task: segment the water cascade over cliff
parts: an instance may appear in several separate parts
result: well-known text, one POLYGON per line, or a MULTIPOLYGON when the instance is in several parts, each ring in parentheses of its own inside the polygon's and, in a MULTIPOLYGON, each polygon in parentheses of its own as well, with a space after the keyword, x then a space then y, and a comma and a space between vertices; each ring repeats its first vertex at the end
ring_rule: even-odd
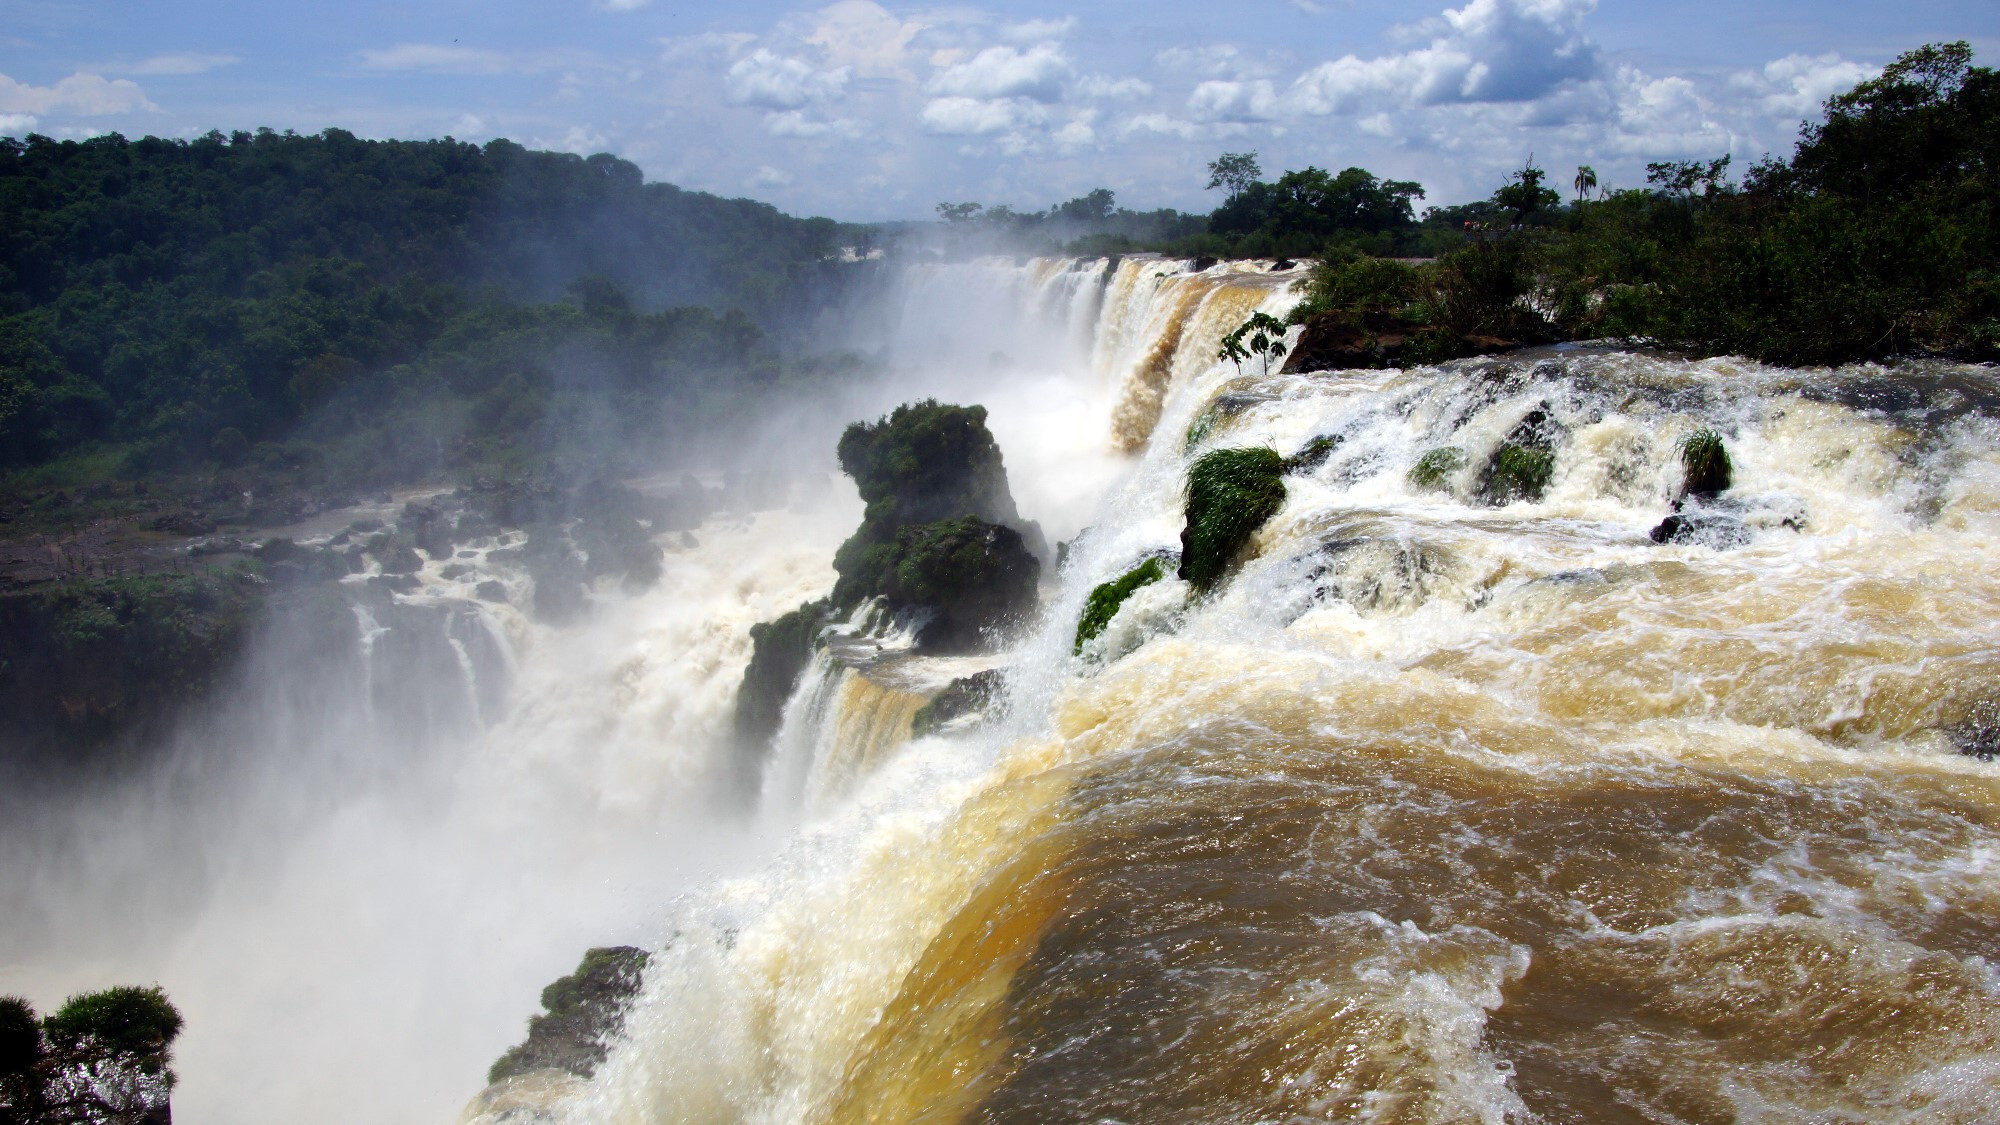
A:
MULTIPOLYGON (((931 266, 910 275, 909 319, 944 334, 1039 324, 993 367, 1042 362, 1099 405, 1097 440, 1131 455, 1045 589, 1043 621, 1028 639, 978 664, 924 661, 858 625, 838 630, 788 707, 762 799, 808 809, 790 847, 758 874, 677 901, 620 1040, 593 1081, 489 1092, 467 1114, 597 1122, 718 1121, 1989 1121, 2000 1105, 2000 764, 2000 382, 1991 370, 1937 365, 1798 371, 1581 347, 1404 370, 1293 375, 1215 362, 1217 340, 1253 311, 1285 312, 1297 274, 1142 259, 931 266), (1186 470, 1205 450, 1264 446, 1290 458, 1282 504, 1205 596, 1172 575, 1136 588, 1095 637, 1079 644, 1076 625, 1094 588, 1180 547, 1186 470), (1007 685, 988 720, 911 739, 909 715, 938 686, 991 664, 1007 685), (1695 451, 1720 438, 1725 479, 1691 473, 1695 451)), ((903 361, 979 351, 910 329, 903 361)), ((1022 497, 1060 491, 1047 477, 1026 482, 1007 447, 1022 497)))

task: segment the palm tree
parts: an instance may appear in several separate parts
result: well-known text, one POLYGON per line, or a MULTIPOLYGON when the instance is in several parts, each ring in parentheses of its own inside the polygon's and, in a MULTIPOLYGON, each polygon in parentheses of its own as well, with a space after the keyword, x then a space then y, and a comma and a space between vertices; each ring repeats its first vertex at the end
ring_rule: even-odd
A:
POLYGON ((1573 183, 1576 191, 1579 205, 1598 185, 1598 178, 1593 168, 1587 164, 1578 167, 1573 183))

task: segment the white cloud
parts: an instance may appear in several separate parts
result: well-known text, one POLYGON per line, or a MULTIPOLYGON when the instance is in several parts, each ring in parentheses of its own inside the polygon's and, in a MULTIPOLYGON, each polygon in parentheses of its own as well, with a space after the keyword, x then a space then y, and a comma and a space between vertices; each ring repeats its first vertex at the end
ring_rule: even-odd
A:
POLYGON ((450 130, 451 134, 457 138, 462 140, 486 135, 486 125, 483 119, 473 114, 467 113, 461 115, 450 130))
POLYGON ((1300 77, 1289 96, 1299 111, 1311 114, 1348 113, 1386 100, 1430 106, 1460 102, 1525 102, 1548 95, 1566 82, 1594 78, 1600 67, 1597 50, 1582 33, 1582 20, 1595 8, 1595 0, 1472 0, 1463 8, 1448 10, 1411 31, 1432 36, 1426 47, 1365 60, 1351 54, 1314 68, 1300 77))
POLYGON ((1202 131, 1195 123, 1173 118, 1163 114, 1154 113, 1135 116, 1124 123, 1120 130, 1121 134, 1128 137, 1140 133, 1173 136, 1183 139, 1192 139, 1202 131))
POLYGON ((830 135, 851 138, 859 137, 866 131, 859 122, 845 118, 828 121, 812 119, 799 109, 766 114, 765 121, 767 131, 775 136, 807 139, 830 135))
POLYGON ((803 39, 823 49, 829 62, 850 67, 861 76, 907 76, 906 57, 910 43, 925 27, 923 23, 902 21, 871 0, 841 0, 817 13, 803 39))
POLYGON ((1065 38, 1076 28, 1078 21, 1074 15, 1059 20, 1047 19, 1037 19, 1006 26, 1000 32, 1001 37, 1010 42, 1023 44, 1065 38))
POLYGON ((227 54, 188 52, 176 52, 157 55, 126 69, 126 73, 144 76, 156 75, 175 76, 202 74, 241 61, 238 56, 227 54))
POLYGON ((648 6, 653 0, 595 0, 595 6, 601 10, 619 13, 635 11, 648 6))
POLYGON ((17 82, 5 75, 0 75, 0 113, 37 115, 68 114, 91 116, 158 110, 137 84, 125 79, 108 80, 97 74, 79 71, 49 86, 39 87, 17 82))
POLYGON ((732 64, 727 73, 725 87, 728 98, 733 103, 773 109, 795 109, 808 104, 838 99, 843 95, 853 70, 845 66, 830 71, 819 71, 800 59, 778 55, 765 48, 760 48, 732 64))
POLYGON ((504 53, 487 49, 452 45, 406 43, 387 48, 359 51, 360 64, 368 69, 390 71, 414 71, 438 74, 478 76, 502 75, 523 72, 532 68, 531 64, 504 53))
POLYGON ((1149 97, 1155 92, 1150 84, 1136 77, 1127 77, 1115 79, 1101 75, 1089 75, 1080 80, 1073 89, 1078 95, 1088 98, 1119 100, 1134 100, 1149 97))
POLYGON ((1772 61, 1759 70, 1742 72, 1733 77, 1731 85, 1753 97, 1764 112, 1776 115, 1807 115, 1816 111, 1826 99, 1878 74, 1880 69, 1849 61, 1835 52, 1817 56, 1794 54, 1772 61))
POLYGON ((746 187, 759 188, 780 187, 790 184, 793 178, 790 174, 770 165, 766 164, 758 167, 754 174, 745 181, 746 187))
POLYGON ((1055 44, 1041 44, 1023 52, 1006 46, 992 47, 980 52, 968 61, 947 67, 932 78, 929 87, 931 93, 973 99, 1025 97, 1044 102, 1060 101, 1063 83, 1071 73, 1069 61, 1055 44))
POLYGON ((35 131, 38 124, 38 117, 28 114, 9 113, 0 115, 0 136, 8 136, 23 138, 35 131))
POLYGON ((570 152, 581 155, 590 155, 608 150, 609 144, 606 136, 587 125, 572 126, 559 138, 533 137, 527 143, 527 147, 570 152))
POLYGON ((1197 48, 1168 48, 1157 53, 1153 61, 1164 70, 1187 74, 1223 78, 1241 78, 1263 76, 1267 70, 1245 56, 1236 46, 1229 44, 1212 44, 1197 48))
POLYGON ((1189 112, 1198 121, 1266 121, 1278 116, 1279 101, 1271 83, 1265 80, 1241 81, 1209 80, 1199 84, 1188 99, 1189 112))
POLYGON ((983 99, 960 96, 935 98, 927 103, 920 116, 920 122, 926 131, 936 134, 962 136, 1001 133, 1026 125, 1038 124, 1045 120, 1046 112, 1032 102, 1016 99, 983 99))
POLYGON ((1065 152, 1070 152, 1092 144, 1098 138, 1093 124, 1098 111, 1091 109, 1081 112, 1051 135, 1051 139, 1065 152))

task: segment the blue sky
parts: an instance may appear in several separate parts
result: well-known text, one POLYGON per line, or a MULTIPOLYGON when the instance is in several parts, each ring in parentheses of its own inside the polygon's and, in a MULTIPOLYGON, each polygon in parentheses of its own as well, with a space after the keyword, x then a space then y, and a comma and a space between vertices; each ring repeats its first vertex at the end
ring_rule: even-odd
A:
POLYGON ((1128 207, 1211 208, 1203 166, 1221 151, 1257 151, 1267 173, 1314 164, 1421 181, 1435 204, 1484 196, 1530 153, 1563 184, 1583 162, 1614 187, 1639 184, 1647 160, 1784 152, 1819 102, 1921 42, 1968 38, 1986 64, 2000 61, 2000 5, 1991 0, 1635 2, 1631 0, 1468 0, 1458 5, 1357 0, 1120 0, 1064 6, 1009 1, 947 8, 855 0, 718 4, 668 0, 454 0, 258 5, 201 0, 0 0, 0 134, 182 136, 263 125, 309 132, 336 125, 370 137, 512 138, 534 147, 613 152, 637 162, 651 178, 855 221, 928 217, 939 200, 974 200, 1034 209, 1105 185, 1128 207))

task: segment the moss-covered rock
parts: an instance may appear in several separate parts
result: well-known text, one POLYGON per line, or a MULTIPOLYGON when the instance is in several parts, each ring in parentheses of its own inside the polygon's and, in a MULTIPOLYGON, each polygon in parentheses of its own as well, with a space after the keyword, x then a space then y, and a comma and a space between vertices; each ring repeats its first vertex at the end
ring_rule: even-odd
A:
POLYGON ((1517 501, 1537 502, 1541 499, 1554 470, 1555 456, 1552 451, 1509 442, 1498 447, 1490 460, 1476 492, 1482 501, 1491 506, 1502 506, 1517 501))
POLYGON ((958 406, 926 400, 901 406, 877 423, 856 423, 848 427, 837 446, 841 467, 853 478, 867 507, 867 523, 884 526, 931 522, 969 514, 994 523, 1016 524, 1019 519, 1008 485, 1000 450, 986 425, 987 412, 982 405, 958 406))
POLYGON ((1178 576, 1191 584, 1197 594, 1205 593, 1219 583, 1256 530, 1281 508, 1287 493, 1283 482, 1284 458, 1269 448, 1227 448, 1210 451, 1190 465, 1184 492, 1185 527, 1182 536, 1182 560, 1178 576))
POLYGON ((912 719, 912 738, 925 737, 966 715, 985 713, 997 699, 1003 683, 1002 674, 998 669, 988 669, 972 675, 956 679, 915 713, 912 719))
POLYGON ((1088 598, 1083 612, 1079 619, 1074 639, 1073 652, 1080 654, 1087 643, 1101 634, 1127 599, 1137 590, 1162 580, 1167 576, 1165 561, 1157 556, 1149 558, 1120 577, 1094 587, 1088 598))
POLYGON ((607 1041, 620 1033, 632 998, 638 991, 650 955, 635 947, 599 947, 587 951, 575 971, 545 987, 540 998, 545 1011, 530 1018, 526 1040, 505 1052, 490 1068, 487 1081, 494 1083, 539 1069, 561 1070, 588 1079, 607 1056, 607 1041))
POLYGON ((1034 609, 1041 566, 1017 530, 970 516, 899 528, 882 590, 891 609, 927 610, 929 618, 917 636, 918 649, 929 652, 965 652, 985 647, 987 635, 1023 621, 1034 609))
POLYGON ((1457 447, 1443 447, 1430 450, 1423 454, 1408 472, 1407 479, 1411 486, 1421 491, 1448 491, 1451 486, 1451 478, 1464 466, 1464 452, 1457 447))
POLYGON ((803 604, 773 621, 751 626, 752 655, 737 694, 734 716, 734 732, 739 746, 758 751, 769 744, 781 724, 784 706, 811 659, 821 631, 831 618, 829 602, 822 600, 803 604))
POLYGON ((1325 463, 1340 444, 1342 439, 1339 435, 1318 435, 1307 441, 1298 452, 1284 460, 1285 472, 1289 475, 1297 475, 1311 472, 1325 463))
POLYGON ((255 609, 267 587, 237 575, 163 575, 64 583, 53 590, 0 597, 0 740, 15 748, 37 747, 72 751, 92 749, 174 714, 205 696, 218 684, 245 644, 255 609))

